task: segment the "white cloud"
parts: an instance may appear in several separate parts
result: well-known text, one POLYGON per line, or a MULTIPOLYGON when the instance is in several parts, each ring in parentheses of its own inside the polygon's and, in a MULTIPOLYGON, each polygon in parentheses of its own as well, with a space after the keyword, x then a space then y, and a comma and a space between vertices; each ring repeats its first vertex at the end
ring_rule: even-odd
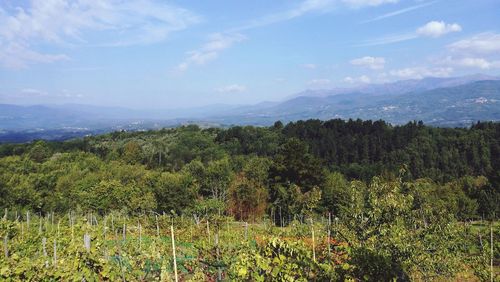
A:
POLYGON ((319 78, 315 79, 309 80, 307 84, 311 87, 323 87, 328 86, 331 82, 331 80, 330 79, 323 78, 319 78))
POLYGON ((344 78, 344 82, 346 82, 352 84, 356 84, 360 83, 367 84, 371 82, 371 78, 365 75, 362 75, 358 77, 352 77, 348 76, 344 78))
POLYGON ((456 23, 450 24, 448 24, 442 21, 433 21, 429 22, 423 26, 417 29, 416 33, 421 36, 430 37, 436 38, 452 32, 460 32, 462 29, 460 25, 456 23))
POLYGON ((500 34, 490 32, 482 33, 473 36, 453 43, 447 46, 450 50, 459 52, 487 54, 500 52, 500 34))
POLYGON ((216 33, 209 36, 209 40, 202 46, 199 49, 187 52, 187 58, 177 66, 177 70, 182 72, 187 70, 191 65, 203 65, 217 58, 220 52, 230 47, 236 43, 239 43, 247 38, 241 34, 237 33, 229 34, 216 33))
POLYGON ((31 49, 28 45, 20 43, 14 42, 6 43, 6 44, 2 42, 0 36, 0 65, 4 65, 2 66, 13 69, 18 69, 25 68, 28 64, 37 63, 51 63, 59 61, 69 60, 68 56, 64 54, 43 54, 31 49))
POLYGON ((300 65, 304 68, 309 69, 316 69, 317 67, 317 65, 315 64, 309 63, 307 64, 300 65))
POLYGON ((142 44, 148 44, 164 40, 171 32, 184 29, 200 20, 198 16, 185 9, 152 0, 118 0, 100 1, 78 0, 46 0, 42 1, 30 1, 27 6, 10 9, 10 14, 0 3, 0 63, 6 67, 21 68, 34 63, 48 63, 67 59, 67 55, 44 53, 33 47, 42 44, 52 47, 64 47, 83 44, 98 46, 108 46, 142 44))
POLYGON ((70 98, 82 98, 85 96, 82 94, 73 92, 69 90, 65 89, 62 89, 59 94, 56 94, 57 97, 70 98))
POLYGON ((468 68, 477 68, 485 70, 496 68, 500 68, 500 61, 498 60, 488 60, 484 58, 474 57, 453 58, 452 56, 446 58, 443 62, 444 66, 445 65, 468 68))
POLYGON ((400 1, 398 0, 342 0, 342 2, 352 7, 358 8, 362 7, 371 6, 377 6, 385 4, 390 4, 397 3, 400 1))
POLYGON ((82 94, 73 92, 69 90, 65 89, 58 91, 50 93, 46 91, 34 88, 23 88, 23 89, 18 90, 17 97, 26 98, 32 98, 43 97, 44 99, 57 98, 80 98, 84 97, 82 94))
POLYGON ((477 68, 483 70, 495 69, 500 68, 500 34, 489 32, 485 32, 457 41, 447 46, 448 50, 450 50, 452 55, 445 58, 440 62, 442 65, 465 68, 477 68))
MULTIPOLYGON (((227 35, 236 34, 242 38, 233 42, 226 47, 229 48, 234 43, 239 42, 246 38, 240 32, 270 25, 281 22, 287 21, 312 13, 325 13, 329 12, 341 1, 353 7, 377 6, 388 3, 395 3, 399 0, 304 0, 298 5, 286 10, 280 12, 269 14, 263 17, 255 19, 246 23, 216 34, 227 35)), ((215 59, 218 57, 218 52, 205 52, 202 47, 195 51, 188 52, 189 57, 178 65, 176 69, 181 72, 186 70, 193 64, 202 64, 215 59)))
POLYGON ((281 12, 270 14, 260 18, 255 19, 237 27, 229 29, 224 32, 220 32, 210 35, 217 38, 212 38, 201 47, 196 50, 188 52, 188 58, 187 58, 177 66, 176 70, 182 72, 187 70, 192 64, 202 65, 217 58, 220 52, 225 49, 229 48, 233 45, 246 39, 240 32, 294 19, 309 13, 316 12, 326 12, 331 10, 334 5, 338 0, 304 0, 299 5, 287 10, 281 12), (220 47, 214 46, 210 47, 214 41, 222 43, 220 47))
POLYGON ((411 67, 395 70, 388 72, 393 76, 402 79, 421 79, 427 77, 448 77, 453 72, 453 68, 449 67, 430 68, 424 67, 411 67))
POLYGON ((367 67, 371 69, 376 70, 383 69, 385 65, 385 58, 381 57, 377 57, 365 56, 365 57, 354 59, 350 61, 350 64, 357 66, 367 67))
POLYGON ((23 96, 46 96, 47 94, 47 92, 38 89, 32 88, 24 88, 20 90, 20 94, 23 96))
POLYGON ((453 24, 447 24, 442 21, 440 22, 436 21, 432 21, 419 28, 414 32, 405 33, 389 35, 373 39, 367 40, 358 44, 353 46, 359 47, 370 46, 383 45, 406 41, 416 39, 420 37, 429 37, 436 38, 444 35, 451 32, 458 32, 462 30, 461 26, 455 23, 453 24))
POLYGON ((247 90, 246 86, 237 84, 230 84, 232 85, 223 86, 216 89, 215 90, 220 93, 239 93, 244 92, 247 90))
POLYGON ((485 69, 489 69, 492 65, 493 64, 489 62, 482 58, 463 58, 461 59, 460 59, 455 62, 457 66, 471 67, 485 69))

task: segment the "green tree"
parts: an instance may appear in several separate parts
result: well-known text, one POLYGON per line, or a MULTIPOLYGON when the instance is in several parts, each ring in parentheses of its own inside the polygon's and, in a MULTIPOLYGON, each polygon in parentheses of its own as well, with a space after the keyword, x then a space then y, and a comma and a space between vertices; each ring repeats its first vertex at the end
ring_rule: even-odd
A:
POLYGON ((143 154, 142 149, 138 142, 134 141, 129 141, 129 142, 125 144, 123 151, 122 158, 126 163, 131 164, 136 164, 141 162, 143 157, 143 154))
POLYGON ((40 163, 45 161, 46 160, 52 155, 52 151, 51 149, 45 141, 36 141, 38 142, 34 143, 28 154, 30 158, 31 159, 35 161, 40 163))
POLYGON ((202 195, 209 196, 217 200, 224 202, 227 200, 227 194, 228 188, 234 176, 229 158, 225 158, 223 159, 209 162, 206 168, 203 182, 201 188, 202 195))
POLYGON ((321 206, 327 211, 334 215, 338 215, 341 210, 341 206, 346 206, 350 200, 348 192, 349 183, 341 173, 335 172, 327 175, 324 184, 320 187, 322 187, 322 201, 321 206))
POLYGON ((261 182, 249 179, 242 173, 234 178, 228 190, 228 197, 229 205, 228 203, 229 212, 239 220, 250 220, 255 221, 261 218, 264 214, 266 209, 268 194, 267 189, 263 186, 261 182))
POLYGON ((167 172, 157 175, 155 178, 154 190, 156 199, 158 204, 157 207, 158 212, 167 212, 173 211, 177 214, 179 214, 187 208, 189 208, 193 206, 197 197, 197 191, 199 188, 194 178, 188 173, 178 172, 180 173, 174 173, 167 172))

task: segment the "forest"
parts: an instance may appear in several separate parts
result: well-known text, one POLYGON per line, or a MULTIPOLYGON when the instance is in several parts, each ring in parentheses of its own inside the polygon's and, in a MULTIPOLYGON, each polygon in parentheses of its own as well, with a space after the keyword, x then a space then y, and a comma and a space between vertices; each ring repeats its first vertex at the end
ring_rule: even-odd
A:
POLYGON ((500 177, 500 122, 478 122, 468 128, 435 128, 416 121, 400 126, 393 126, 383 121, 335 120, 310 120, 275 124, 269 127, 237 126, 226 128, 204 128, 194 125, 152 131, 116 132, 65 141, 34 141, 27 144, 0 144, 0 208, 5 211, 0 228, 5 254, 0 260, 0 278, 8 280, 90 280, 157 281, 177 280, 177 263, 183 270, 179 280, 206 281, 424 281, 433 280, 488 281, 498 278, 499 251, 500 177), (190 261, 158 255, 173 242, 174 232, 180 241, 179 254, 193 253, 190 261), (48 266, 45 242, 47 237, 54 242, 53 266, 48 266), (84 249, 80 236, 92 235, 93 248, 84 249), (78 261, 73 263, 56 262, 64 254, 78 261), (129 271, 124 271, 122 258, 128 258, 129 271), (27 262, 25 256, 40 257, 39 261, 27 262), (47 268, 43 275, 33 270, 41 266, 47 268), (67 246, 55 256, 58 243, 67 246), (148 266, 160 257, 155 270, 148 266), (172 275, 172 262, 176 263, 175 280, 172 275), (79 276, 65 276, 76 269, 79 276), (128 232, 127 225, 137 226, 128 232))

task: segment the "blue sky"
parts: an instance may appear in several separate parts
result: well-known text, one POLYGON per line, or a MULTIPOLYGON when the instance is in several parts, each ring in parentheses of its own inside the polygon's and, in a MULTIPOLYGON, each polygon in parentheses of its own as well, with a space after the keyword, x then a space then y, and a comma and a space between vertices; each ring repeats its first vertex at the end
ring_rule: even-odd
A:
POLYGON ((430 0, 352 0, 252 1, 218 0, 207 1, 103 0, 1 0, 0 5, 0 103, 31 104, 73 103, 140 108, 167 108, 199 106, 216 103, 245 104, 279 100, 306 89, 324 89, 436 76, 444 77, 478 73, 498 75, 500 70, 500 2, 496 0, 430 0))

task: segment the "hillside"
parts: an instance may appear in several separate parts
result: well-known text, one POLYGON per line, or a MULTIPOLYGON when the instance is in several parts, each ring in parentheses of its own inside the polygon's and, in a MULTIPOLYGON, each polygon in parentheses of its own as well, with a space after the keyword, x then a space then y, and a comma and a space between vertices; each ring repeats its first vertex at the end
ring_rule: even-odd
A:
POLYGON ((500 81, 492 80, 490 81, 479 81, 457 86, 423 91, 415 91, 397 95, 391 94, 381 94, 375 95, 371 93, 355 92, 326 96, 300 96, 283 102, 277 105, 262 110, 243 111, 233 116, 221 116, 215 119, 220 122, 237 124, 238 119, 240 123, 251 124, 269 124, 276 120, 289 121, 313 118, 325 119, 338 118, 356 118, 377 120, 382 119, 393 124, 403 124, 412 120, 420 120, 438 126, 466 126, 478 120, 500 120, 500 81))
POLYGON ((477 121, 500 121, 500 80, 473 80, 488 78, 484 76, 469 76, 460 78, 428 78, 420 80, 402 81, 380 85, 375 85, 338 91, 328 90, 303 92, 302 96, 294 97, 281 102, 265 102, 254 105, 240 106, 230 105, 213 105, 204 107, 168 110, 134 110, 123 108, 82 105, 46 105, 30 106, 0 105, 0 142, 23 142, 35 139, 62 140, 69 138, 118 130, 136 130, 159 129, 165 127, 173 127, 185 124, 198 124, 204 126, 253 125, 268 126, 279 120, 286 122, 312 118, 326 120, 333 118, 383 120, 395 125, 415 120, 421 120, 430 125, 445 127, 466 127, 477 121))

